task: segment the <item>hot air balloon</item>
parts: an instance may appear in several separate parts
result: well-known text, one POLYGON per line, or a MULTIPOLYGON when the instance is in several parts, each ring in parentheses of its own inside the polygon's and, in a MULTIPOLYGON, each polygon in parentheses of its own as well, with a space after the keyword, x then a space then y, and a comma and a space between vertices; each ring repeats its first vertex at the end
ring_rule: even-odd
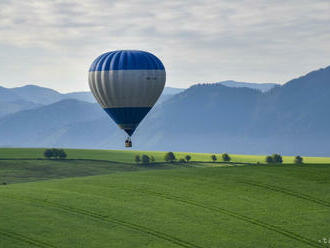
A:
POLYGON ((89 72, 89 84, 91 91, 99 104, 118 126, 126 132, 128 136, 125 142, 126 147, 132 147, 131 137, 139 124, 155 104, 162 92, 165 85, 166 77, 165 69, 161 61, 154 55, 148 52, 136 50, 122 50, 118 51, 113 51, 105 53, 96 58, 90 67, 89 72))

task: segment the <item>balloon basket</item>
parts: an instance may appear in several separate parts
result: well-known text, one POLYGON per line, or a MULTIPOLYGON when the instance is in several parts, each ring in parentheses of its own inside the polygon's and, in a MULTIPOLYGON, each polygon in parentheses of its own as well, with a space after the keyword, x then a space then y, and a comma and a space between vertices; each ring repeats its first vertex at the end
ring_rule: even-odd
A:
POLYGON ((125 147, 128 148, 132 147, 132 142, 130 138, 127 138, 125 142, 125 147))

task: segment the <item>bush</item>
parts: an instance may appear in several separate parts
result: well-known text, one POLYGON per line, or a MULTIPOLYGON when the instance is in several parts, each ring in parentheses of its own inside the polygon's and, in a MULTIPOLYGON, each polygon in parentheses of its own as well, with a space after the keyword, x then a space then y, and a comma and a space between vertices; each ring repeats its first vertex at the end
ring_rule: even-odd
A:
POLYGON ((231 157, 226 153, 222 154, 222 157, 223 161, 227 162, 231 161, 231 157))
POLYGON ((142 157, 142 164, 149 164, 150 163, 150 159, 148 155, 143 154, 142 157))
POLYGON ((191 161, 191 156, 190 155, 186 155, 185 158, 188 163, 189 163, 190 159, 191 161))
POLYGON ((176 158, 173 152, 169 152, 165 154, 165 158, 164 158, 166 162, 170 162, 173 163, 176 159, 176 158))
POLYGON ((282 156, 279 154, 274 154, 272 155, 273 161, 273 163, 282 163, 283 161, 282 156))
POLYGON ((151 156, 150 159, 151 162, 155 162, 155 160, 154 156, 151 156))
POLYGON ((298 155, 297 157, 296 155, 294 162, 297 164, 302 164, 303 162, 303 157, 302 157, 298 155))
POLYGON ((183 158, 181 158, 177 161, 180 163, 186 163, 186 160, 183 158))
POLYGON ((267 164, 268 163, 273 163, 273 159, 272 156, 266 156, 265 160, 267 164))
POLYGON ((211 158, 214 163, 217 159, 216 155, 212 154, 214 155, 211 155, 211 158))
POLYGON ((137 164, 141 162, 141 160, 140 155, 135 155, 135 161, 137 164))

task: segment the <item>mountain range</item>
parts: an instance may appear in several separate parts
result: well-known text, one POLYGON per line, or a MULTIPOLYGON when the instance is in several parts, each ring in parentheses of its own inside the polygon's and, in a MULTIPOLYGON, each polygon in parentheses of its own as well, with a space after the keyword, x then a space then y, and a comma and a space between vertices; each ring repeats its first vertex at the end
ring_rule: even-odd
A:
MULTIPOLYGON (((166 89, 161 100, 152 110, 138 128, 133 138, 133 149, 150 150, 164 150, 223 153, 259 154, 280 153, 286 155, 293 155, 330 156, 330 66, 292 80, 282 85, 263 86, 256 89, 255 85, 251 84, 228 81, 211 84, 199 84, 186 89, 166 89)), ((30 85, 22 87, 9 89, 1 87, 0 94, 0 146, 31 147, 64 147, 114 149, 122 149, 125 135, 102 110, 95 102, 89 92, 81 92, 62 94, 50 89, 30 85), (11 111, 5 108, 1 106, 11 106, 11 111)))

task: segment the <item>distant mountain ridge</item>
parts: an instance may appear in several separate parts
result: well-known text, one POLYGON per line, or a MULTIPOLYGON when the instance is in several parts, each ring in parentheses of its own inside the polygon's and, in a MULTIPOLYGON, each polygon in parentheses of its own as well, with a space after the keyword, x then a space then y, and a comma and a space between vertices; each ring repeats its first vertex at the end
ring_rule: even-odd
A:
MULTIPOLYGON (((163 96, 163 101, 155 106, 138 128, 133 138, 134 149, 143 150, 157 150, 188 151, 201 152, 255 154, 281 153, 287 155, 293 155, 330 156, 330 66, 312 72, 296 79, 291 80, 282 86, 277 86, 265 92, 247 87, 229 87, 222 84, 202 84, 193 86, 169 97, 163 96)), ((46 106, 39 106, 33 109, 13 113, 0 118, 0 146, 64 147, 85 148, 122 149, 125 135, 104 112, 97 104, 79 100, 71 100, 65 99, 46 106)))
MULTIPOLYGON (((63 94, 57 91, 48 88, 35 85, 26 85, 21 87, 10 88, 0 87, 0 118, 6 115, 24 110, 32 109, 38 107, 47 105, 67 99, 74 99, 91 103, 95 103, 96 101, 93 95, 88 91, 65 93, 63 94)), ((159 98, 159 103, 169 98, 173 95, 177 93, 182 91, 183 89, 169 87, 165 87, 164 91, 160 99, 159 98)))
POLYGON ((265 92, 266 92, 277 86, 281 86, 279 84, 271 83, 255 83, 243 82, 239 82, 231 80, 226 81, 218 82, 218 84, 221 84, 228 87, 232 87, 239 88, 243 87, 260 90, 260 91, 265 92))

